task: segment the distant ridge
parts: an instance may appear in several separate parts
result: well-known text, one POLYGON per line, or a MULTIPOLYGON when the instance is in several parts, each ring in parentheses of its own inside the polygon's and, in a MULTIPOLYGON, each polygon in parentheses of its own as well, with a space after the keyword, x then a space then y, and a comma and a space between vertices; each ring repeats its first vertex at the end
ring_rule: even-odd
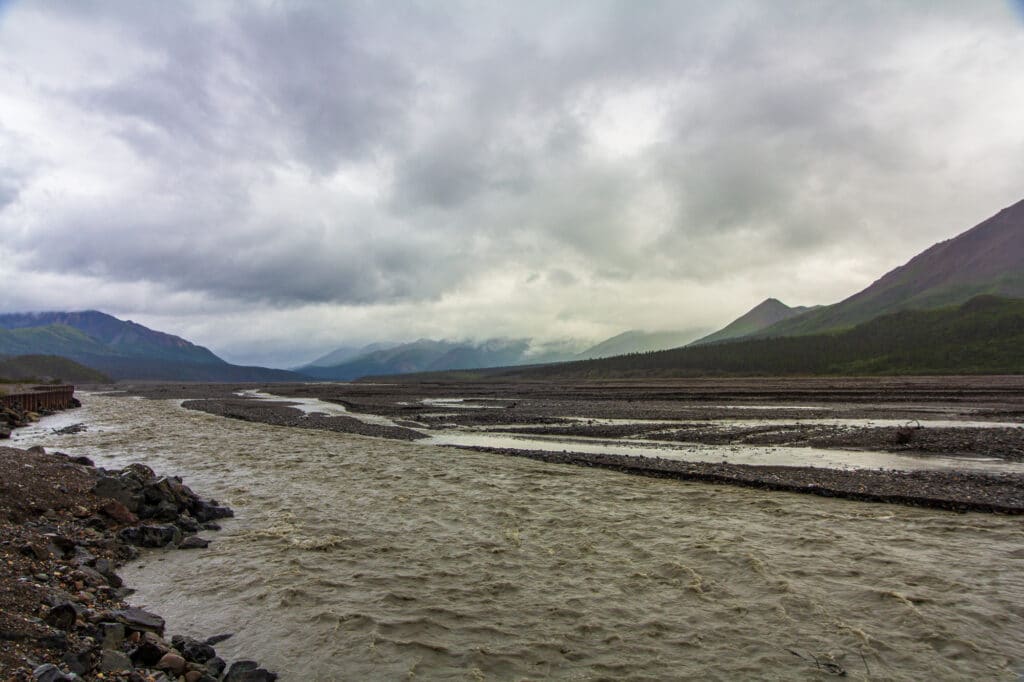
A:
POLYGON ((108 314, 93 310, 77 312, 40 312, 0 314, 0 328, 11 330, 38 328, 59 325, 73 328, 103 345, 109 354, 157 358, 194 363, 228 364, 205 347, 196 345, 180 337, 150 329, 134 322, 121 320, 108 314))
POLYGON ((424 339, 402 344, 375 344, 359 349, 349 346, 343 346, 295 370, 322 380, 349 381, 368 376, 392 376, 437 371, 476 369, 547 364, 566 361, 680 347, 691 341, 706 330, 694 330, 655 332, 631 330, 605 340, 580 353, 578 342, 562 341, 539 345, 529 338, 499 338, 482 341, 451 341, 424 339))
POLYGON ((703 330, 693 330, 650 332, 639 330, 629 330, 597 344, 577 355, 574 359, 593 359, 631 353, 646 352, 681 347, 692 341, 701 334, 703 330))
POLYGON ((751 335, 756 336, 794 336, 848 328, 881 315, 904 309, 933 309, 962 303, 981 294, 1024 299, 1024 199, 1007 208, 954 238, 936 244, 885 275, 864 290, 836 304, 819 308, 775 324, 751 335))
POLYGON ((845 374, 1024 373, 1024 201, 1020 201, 954 238, 934 245, 860 292, 837 304, 799 311, 770 298, 718 332, 684 348, 524 369, 508 368, 475 374, 464 378, 603 379, 623 377, 669 377, 727 375, 845 374))
POLYGON ((509 368, 482 375, 486 379, 514 378, 563 380, 708 376, 971 374, 1024 373, 1024 300, 981 296, 957 306, 925 311, 905 310, 881 316, 842 332, 787 337, 744 339, 698 345, 672 350, 524 369, 509 368))
MULTIPOLYGON (((335 365, 310 364, 296 369, 304 374, 323 380, 348 381, 367 376, 388 376, 422 372, 529 364, 564 360, 572 357, 558 353, 534 353, 529 339, 492 339, 480 342, 461 342, 426 339, 420 339, 414 342, 381 348, 355 356, 335 365)), ((346 348, 341 348, 316 361, 321 363, 332 357, 345 357, 346 348)))
POLYGON ((296 369, 301 369, 301 367, 333 367, 371 353, 392 348, 398 345, 397 343, 387 343, 377 342, 362 347, 344 346, 338 348, 296 369))
POLYGON ((177 336, 154 330, 130 321, 124 321, 97 310, 75 312, 13 313, 0 314, 0 355, 51 355, 67 358, 115 379, 183 381, 303 381, 309 377, 287 371, 255 367, 240 367, 226 362, 207 349, 177 336))
POLYGON ((698 345, 719 342, 743 337, 765 329, 777 323, 794 317, 813 309, 805 306, 795 307, 790 307, 775 298, 768 298, 743 315, 720 330, 695 341, 691 345, 698 345))

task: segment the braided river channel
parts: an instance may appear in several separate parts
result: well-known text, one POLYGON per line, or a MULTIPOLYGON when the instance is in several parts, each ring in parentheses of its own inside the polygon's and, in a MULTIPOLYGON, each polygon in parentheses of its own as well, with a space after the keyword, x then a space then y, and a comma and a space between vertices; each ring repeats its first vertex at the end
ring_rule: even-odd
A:
POLYGON ((91 457, 106 468, 141 460, 159 473, 179 475, 198 493, 232 506, 236 513, 205 551, 149 551, 121 573, 138 592, 130 600, 165 616, 170 632, 203 637, 234 632, 218 649, 225 657, 253 657, 288 680, 505 680, 828 679, 843 672, 850 679, 1020 679, 1024 669, 1024 536, 1020 517, 956 513, 643 477, 413 443, 238 421, 184 409, 175 401, 85 395, 83 409, 47 418, 18 437, 21 446, 36 445, 91 457), (54 426, 84 421, 83 433, 58 435, 54 426))

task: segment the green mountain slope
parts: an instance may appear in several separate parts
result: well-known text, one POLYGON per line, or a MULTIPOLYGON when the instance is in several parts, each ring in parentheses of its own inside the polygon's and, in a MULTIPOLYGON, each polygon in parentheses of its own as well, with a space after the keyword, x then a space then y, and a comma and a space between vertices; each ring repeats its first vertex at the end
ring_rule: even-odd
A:
POLYGON ((196 345, 177 336, 153 330, 131 321, 125 321, 98 311, 91 310, 78 312, 57 312, 0 314, 0 328, 14 330, 59 325, 72 327, 105 346, 107 350, 104 354, 140 357, 172 361, 194 363, 227 364, 223 360, 204 347, 196 345))
POLYGON ((21 355, 12 357, 0 357, 0 381, 35 382, 59 381, 65 383, 110 383, 111 379, 102 373, 66 358, 52 355, 21 355))
POLYGON ((778 323, 752 335, 769 337, 802 335, 847 328, 881 315, 903 309, 930 309, 962 303, 976 296, 985 294, 1024 299, 1024 199, 954 238, 934 245, 902 266, 891 271, 864 290, 834 305, 823 307, 778 323))
POLYGON ((690 345, 695 345, 719 342, 744 337, 767 328, 779 322, 795 317, 813 309, 808 307, 791 307, 774 298, 769 298, 758 305, 720 330, 695 341, 690 345))
POLYGON ((230 364, 192 363, 146 358, 102 355, 98 356, 83 354, 75 357, 79 362, 104 373, 117 380, 178 381, 211 382, 297 382, 310 380, 309 376, 288 371, 260 367, 240 366, 230 364))
POLYGON ((43 354, 69 356, 83 352, 99 355, 115 355, 114 351, 99 341, 72 327, 61 324, 50 324, 45 326, 10 329, 0 328, 0 354, 9 355, 43 354))
POLYGON ((505 370, 500 377, 599 379, 623 377, 674 377, 720 375, 754 376, 759 375, 846 375, 1009 373, 1024 373, 1024 300, 980 296, 960 306, 924 311, 906 310, 879 317, 843 332, 790 337, 742 340, 598 360, 583 361, 523 370, 505 370))
POLYGON ((256 367, 241 367, 229 364, 207 349, 179 337, 154 330, 95 311, 70 313, 14 313, 0 315, 0 355, 55 355, 75 361, 114 379, 182 381, 308 381, 308 376, 285 371, 256 367))

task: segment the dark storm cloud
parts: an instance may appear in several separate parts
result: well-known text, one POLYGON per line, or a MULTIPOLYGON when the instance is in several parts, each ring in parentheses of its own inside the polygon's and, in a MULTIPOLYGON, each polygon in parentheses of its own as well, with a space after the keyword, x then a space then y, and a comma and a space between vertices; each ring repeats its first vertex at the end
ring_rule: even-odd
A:
POLYGON ((294 154, 319 172, 332 172, 341 160, 364 156, 379 147, 401 144, 409 113, 415 105, 415 82, 409 66, 392 53, 405 32, 372 33, 346 5, 325 3, 316 5, 279 5, 268 11, 239 10, 237 16, 239 65, 248 70, 262 102, 266 103, 269 122, 275 132, 286 137, 294 154))

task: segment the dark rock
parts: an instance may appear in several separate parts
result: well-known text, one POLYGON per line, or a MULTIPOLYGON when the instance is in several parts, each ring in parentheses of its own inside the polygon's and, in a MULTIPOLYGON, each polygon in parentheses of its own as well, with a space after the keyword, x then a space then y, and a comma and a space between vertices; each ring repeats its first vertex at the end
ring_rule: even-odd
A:
POLYGON ((123 586, 123 582, 120 576, 114 572, 113 567, 110 561, 101 557, 94 562, 94 567, 97 572, 104 577, 108 585, 115 588, 119 588, 123 586))
POLYGON ((98 496, 112 499, 118 501, 131 512, 138 511, 141 501, 141 496, 135 486, 130 487, 122 477, 101 476, 93 486, 92 492, 98 496))
POLYGON ((197 533, 201 528, 198 522, 186 513, 178 517, 174 522, 184 533, 197 533))
POLYGON ((200 500, 192 510, 192 515, 200 522, 205 522, 223 518, 229 518, 234 516, 233 510, 225 506, 220 506, 214 503, 200 500))
POLYGON ((206 662, 206 668, 210 675, 216 678, 220 677, 226 667, 226 662, 221 657, 215 656, 206 662))
POLYGON ((140 463, 133 463, 123 468, 118 475, 120 478, 134 481, 138 484, 140 489, 144 485, 155 480, 156 476, 153 470, 149 467, 140 463))
POLYGON ((84 649, 77 652, 67 652, 62 659, 70 672, 79 675, 83 675, 91 669, 92 665, 92 653, 90 649, 84 649))
POLYGON ((74 627, 77 617, 77 613, 73 605, 68 602, 62 602, 52 607, 44 619, 46 623, 54 627, 64 630, 70 630, 74 627))
POLYGON ((70 461, 74 463, 90 467, 94 467, 95 465, 93 461, 89 457, 83 456, 75 456, 70 458, 70 461))
POLYGON ((181 541, 181 531, 174 525, 168 524, 164 525, 146 525, 124 528, 117 534, 122 541, 132 545, 155 548, 162 547, 181 541))
POLYGON ((87 566, 80 566, 75 572, 75 576, 83 580, 88 585, 94 587, 107 584, 107 578, 94 569, 87 566))
POLYGON ((125 504, 116 499, 110 499, 99 508, 101 512, 118 523, 129 524, 138 522, 138 518, 125 504))
POLYGON ((39 682, 73 682, 75 678, 65 674, 53 664, 43 664, 33 670, 33 679, 39 682))
POLYGON ((223 633, 207 638, 205 641, 206 644, 213 646, 233 637, 234 633, 223 633))
POLYGON ((100 672, 115 672, 129 670, 133 668, 132 659, 124 653, 118 650, 108 649, 104 649, 101 655, 99 666, 100 672))
POLYGON ((72 561, 76 566, 90 565, 95 561, 96 557, 84 547, 80 545, 76 545, 74 549, 74 557, 72 561))
POLYGON ((130 659, 136 665, 144 667, 152 667, 163 657, 166 652, 154 642, 150 641, 142 641, 130 654, 130 659))
POLYGON ((186 666, 186 659, 180 655, 173 652, 168 652, 162 656, 160 660, 156 663, 156 668, 160 670, 165 670, 171 673, 176 677, 182 674, 185 670, 186 666))
POLYGON ((213 646, 205 642, 191 638, 179 636, 172 637, 172 646, 182 653, 183 657, 190 662, 200 664, 204 664, 217 655, 213 646))
POLYGON ((224 682, 273 682, 277 679, 277 675, 259 667, 257 662, 249 660, 241 660, 232 664, 224 678, 224 682))
POLYGON ((98 641, 103 649, 119 650, 124 642, 125 636, 125 626, 123 623, 109 622, 103 622, 98 625, 98 641))
POLYGON ((162 635, 165 627, 165 623, 164 619, 157 615, 135 607, 129 607, 129 608, 113 611, 112 615, 117 621, 126 625, 131 629, 141 631, 147 631, 162 635))
POLYGON ((192 549, 202 549, 207 548, 210 543, 209 540, 196 536, 188 536, 182 540, 178 547, 183 550, 192 549))
POLYGON ((171 500, 161 500, 154 506, 146 506, 147 517, 155 519, 164 522, 173 522, 177 520, 179 513, 179 507, 177 503, 171 500))
POLYGON ((77 545, 75 541, 71 539, 58 534, 54 532, 49 532, 44 535, 49 544, 48 548, 51 553, 59 557, 63 558, 71 556, 76 552, 77 545))
POLYGON ((38 560, 43 560, 50 557, 52 554, 41 546, 29 543, 19 547, 19 551, 22 555, 33 557, 38 560))
POLYGON ((85 523, 88 527, 101 532, 107 529, 108 525, 101 517, 95 515, 86 519, 85 523))

